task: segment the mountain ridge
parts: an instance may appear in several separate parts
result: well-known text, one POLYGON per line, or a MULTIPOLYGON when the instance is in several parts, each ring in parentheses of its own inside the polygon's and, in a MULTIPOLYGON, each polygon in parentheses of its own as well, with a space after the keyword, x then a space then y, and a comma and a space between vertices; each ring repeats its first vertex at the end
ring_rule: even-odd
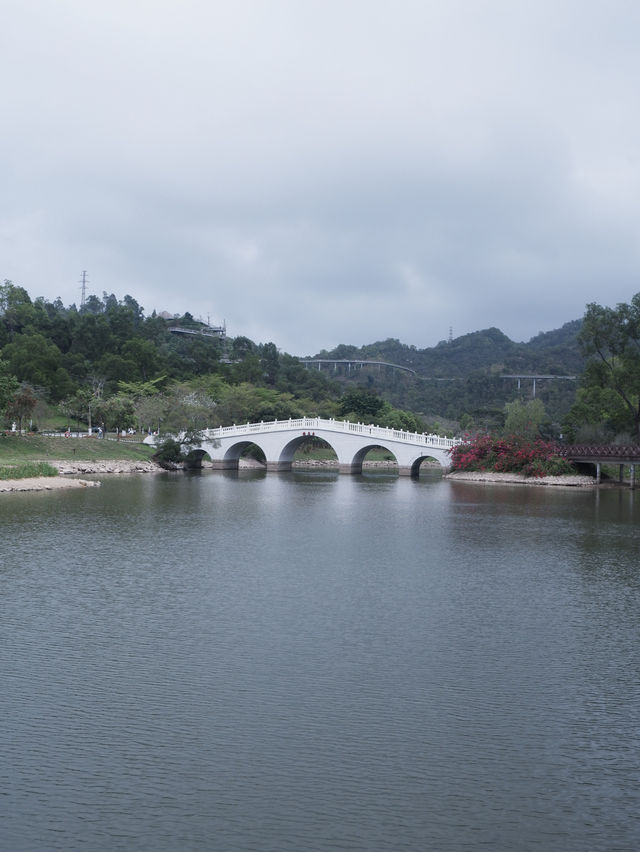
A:
POLYGON ((505 372, 540 373, 559 375, 575 374, 582 371, 584 360, 579 348, 577 337, 582 321, 574 320, 548 332, 541 332, 526 343, 514 342, 498 328, 492 327, 463 335, 450 341, 441 341, 436 346, 419 349, 412 345, 403 344, 397 337, 359 346, 340 344, 331 350, 322 350, 310 358, 334 360, 382 360, 415 370, 420 375, 427 375, 437 378, 461 378, 479 370, 495 374, 498 368, 504 368, 505 372))
POLYGON ((574 401, 577 382, 585 363, 578 341, 582 320, 574 320, 548 332, 541 332, 526 343, 513 342, 500 329, 493 327, 466 334, 424 349, 404 344, 394 337, 359 347, 341 344, 331 350, 321 350, 314 359, 376 361, 409 368, 416 372, 414 376, 384 367, 363 366, 355 370, 333 366, 333 376, 339 381, 376 390, 395 406, 431 417, 436 413, 441 417, 457 421, 463 414, 471 415, 475 421, 489 427, 499 422, 505 403, 535 395, 543 401, 551 417, 559 422, 574 401), (535 382, 514 380, 508 376, 552 376, 558 378, 535 382))

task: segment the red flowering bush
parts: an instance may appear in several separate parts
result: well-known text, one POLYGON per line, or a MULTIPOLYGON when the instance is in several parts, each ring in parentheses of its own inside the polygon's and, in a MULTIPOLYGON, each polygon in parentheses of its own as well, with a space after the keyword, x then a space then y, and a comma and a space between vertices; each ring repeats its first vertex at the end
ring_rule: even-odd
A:
POLYGON ((533 440, 518 436, 503 438, 488 436, 478 436, 450 449, 451 461, 451 470, 456 471, 483 471, 519 473, 525 476, 536 477, 567 474, 575 472, 571 464, 567 460, 557 457, 555 444, 538 439, 533 440))

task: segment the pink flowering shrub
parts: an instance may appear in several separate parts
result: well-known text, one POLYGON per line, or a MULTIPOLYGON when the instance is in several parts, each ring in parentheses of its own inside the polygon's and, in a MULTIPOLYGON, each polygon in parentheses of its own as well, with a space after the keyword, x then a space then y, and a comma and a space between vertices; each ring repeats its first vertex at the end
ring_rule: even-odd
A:
POLYGON ((574 469, 569 462, 557 456, 555 444, 538 439, 533 440, 518 436, 499 438, 491 436, 478 436, 454 447, 449 451, 451 456, 451 470, 456 471, 486 471, 510 473, 518 473, 525 476, 536 477, 574 473, 574 469))

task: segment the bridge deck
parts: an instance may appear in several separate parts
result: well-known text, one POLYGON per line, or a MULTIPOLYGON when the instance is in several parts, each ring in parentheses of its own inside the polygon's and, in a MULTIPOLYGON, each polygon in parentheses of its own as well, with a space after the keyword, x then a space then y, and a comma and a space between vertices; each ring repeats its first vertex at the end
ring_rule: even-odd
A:
POLYGON ((640 445, 572 445, 572 446, 558 446, 558 455, 573 461, 594 463, 631 464, 640 463, 640 445))
POLYGON ((242 424, 205 430, 205 434, 211 438, 222 438, 264 433, 303 430, 319 430, 362 437, 379 438, 383 440, 404 443, 441 449, 449 449, 460 443, 460 439, 452 439, 433 434, 417 433, 369 424, 353 423, 349 421, 313 417, 242 424))

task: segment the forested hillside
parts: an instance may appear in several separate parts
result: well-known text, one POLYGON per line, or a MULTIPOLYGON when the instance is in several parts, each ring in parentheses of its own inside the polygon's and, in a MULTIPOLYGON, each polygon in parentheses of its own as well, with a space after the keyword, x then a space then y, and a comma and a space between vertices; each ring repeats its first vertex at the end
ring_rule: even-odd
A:
MULTIPOLYGON (((413 373, 378 367, 314 369, 278 349, 274 342, 256 343, 245 337, 217 336, 190 315, 166 318, 145 311, 130 294, 120 300, 114 294, 92 295, 79 307, 32 297, 21 287, 6 281, 0 287, 0 409, 6 421, 35 423, 53 408, 69 421, 101 423, 106 429, 129 426, 167 430, 311 415, 373 420, 383 425, 422 431, 446 422, 454 429, 459 421, 482 428, 502 425, 505 403, 532 396, 531 382, 523 379, 520 387, 505 375, 578 375, 583 365, 576 337, 581 322, 577 321, 517 344, 493 327, 421 350, 392 339, 357 348, 346 344, 317 354, 318 359, 381 361, 406 367, 413 373)), ((566 380, 538 380, 537 394, 557 422, 572 404, 576 382, 566 380)))
MULTIPOLYGON (((327 366, 337 380, 359 383, 378 390, 397 405, 425 414, 456 420, 467 414, 480 425, 499 425, 505 404, 519 397, 526 398, 533 395, 533 379, 521 379, 519 395, 517 379, 508 379, 503 376, 579 376, 585 366, 577 338, 582 322, 577 319, 556 330, 539 334, 527 343, 515 343, 496 328, 471 333, 449 341, 442 341, 436 347, 421 349, 390 339, 361 347, 341 345, 330 351, 324 350, 312 357, 318 359, 383 361, 415 370, 415 376, 379 366, 349 368, 338 365, 327 366)), ((566 414, 575 397, 576 381, 564 379, 536 380, 536 396, 543 400, 550 415, 558 421, 566 414)))
POLYGON ((479 369, 512 373, 544 373, 551 374, 579 372, 583 366, 583 358, 580 353, 577 338, 581 324, 581 320, 575 320, 554 331, 539 334, 527 343, 515 343, 497 328, 474 332, 451 340, 441 342, 435 347, 423 349, 405 345, 394 338, 360 347, 341 345, 330 351, 324 350, 311 357, 338 359, 357 358, 386 361, 416 370, 422 377, 445 378, 464 377, 479 369))
POLYGON ((146 317, 142 307, 128 294, 120 302, 115 295, 90 296, 80 308, 29 296, 24 289, 7 281, 0 287, 0 412, 6 425, 39 422, 55 408, 69 423, 98 424, 106 429, 133 428, 158 431, 196 430, 208 426, 313 415, 359 418, 374 408, 379 424, 421 431, 424 425, 409 412, 397 411, 387 402, 371 393, 344 394, 341 387, 325 375, 307 369, 295 358, 279 351, 273 342, 257 344, 243 336, 229 338, 206 334, 209 329, 190 315, 165 319, 154 313, 146 317))

